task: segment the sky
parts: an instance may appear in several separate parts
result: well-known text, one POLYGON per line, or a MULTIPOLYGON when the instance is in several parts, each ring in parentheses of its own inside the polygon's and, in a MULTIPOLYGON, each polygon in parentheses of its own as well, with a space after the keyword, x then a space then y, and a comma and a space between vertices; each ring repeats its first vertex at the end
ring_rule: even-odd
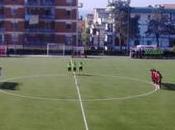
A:
MULTIPOLYGON (((175 0, 131 0, 131 6, 137 6, 144 7, 150 5, 162 4, 167 3, 174 3, 175 5, 175 0)), ((79 2, 83 3, 84 7, 83 6, 82 10, 92 10, 94 8, 101 7, 105 7, 107 5, 107 1, 109 0, 79 0, 79 2)))

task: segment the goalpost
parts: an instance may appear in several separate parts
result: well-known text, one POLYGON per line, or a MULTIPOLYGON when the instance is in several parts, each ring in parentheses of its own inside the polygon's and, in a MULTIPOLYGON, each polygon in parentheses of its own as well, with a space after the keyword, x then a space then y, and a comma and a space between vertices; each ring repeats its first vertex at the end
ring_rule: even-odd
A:
POLYGON ((74 46, 72 52, 73 50, 72 57, 85 57, 85 48, 82 46, 76 47, 78 46, 74 46))
POLYGON ((48 43, 47 46, 47 53, 48 57, 50 55, 58 55, 65 56, 67 54, 71 54, 73 58, 74 57, 85 57, 85 48, 82 46, 80 46, 76 47, 78 46, 67 45, 56 43, 48 43))
POLYGON ((50 55, 60 55, 64 56, 65 54, 65 48, 66 50, 65 45, 57 43, 48 43, 47 46, 47 53, 48 57, 50 55))

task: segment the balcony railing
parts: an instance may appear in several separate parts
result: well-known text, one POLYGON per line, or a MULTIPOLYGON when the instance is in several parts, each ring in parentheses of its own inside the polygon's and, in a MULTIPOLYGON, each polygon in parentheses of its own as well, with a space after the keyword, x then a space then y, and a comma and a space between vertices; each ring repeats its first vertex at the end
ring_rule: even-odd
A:
POLYGON ((3 32, 5 30, 4 27, 0 27, 0 32, 3 32))
POLYGON ((52 38, 45 39, 42 37, 40 37, 44 39, 43 40, 39 39, 40 36, 37 37, 39 38, 30 38, 30 37, 26 39, 26 42, 27 44, 33 46, 31 45, 35 45, 35 47, 38 45, 40 45, 39 47, 40 49, 42 44, 42 46, 45 44, 49 43, 53 43, 54 41, 54 37, 52 38))
POLYGON ((4 1, 2 0, 0 0, 0 6, 3 6, 4 5, 4 1))
MULTIPOLYGON (((36 14, 40 17, 37 17, 41 20, 45 19, 43 20, 48 20, 51 21, 49 20, 53 21, 55 19, 55 15, 46 15, 36 14)), ((35 14, 26 14, 25 17, 25 21, 30 21, 30 19, 32 15, 37 15, 35 14)))
POLYGON ((53 15, 40 15, 39 18, 44 19, 55 19, 55 16, 53 15))
POLYGON ((32 2, 34 3, 28 2, 24 4, 27 6, 39 6, 39 3, 37 2, 32 2))
POLYGON ((40 33, 38 32, 45 33, 52 33, 56 30, 52 29, 42 28, 43 29, 31 28, 26 28, 26 32, 33 32, 40 33))
POLYGON ((0 14, 0 19, 4 19, 4 15, 2 14, 0 14))
POLYGON ((55 5, 55 1, 53 0, 48 0, 50 1, 41 2, 40 5, 45 6, 51 6, 55 5))
POLYGON ((55 5, 55 1, 53 0, 49 0, 47 1, 40 1, 42 2, 38 1, 28 1, 24 4, 27 6, 54 6, 55 5))

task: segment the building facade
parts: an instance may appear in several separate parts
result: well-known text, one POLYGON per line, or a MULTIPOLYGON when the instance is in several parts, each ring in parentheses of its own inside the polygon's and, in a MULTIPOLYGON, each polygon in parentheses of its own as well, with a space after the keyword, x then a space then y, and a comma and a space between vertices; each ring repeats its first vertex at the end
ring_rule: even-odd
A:
MULTIPOLYGON (((139 18, 138 23, 140 24, 138 25, 139 31, 139 37, 138 39, 134 39, 130 40, 130 46, 134 46, 139 44, 144 45, 156 45, 156 39, 155 35, 149 35, 146 33, 148 29, 149 23, 152 18, 155 17, 155 14, 154 14, 157 10, 157 8, 153 7, 147 7, 143 8, 136 7, 138 8, 131 8, 131 18, 138 16, 139 18)), ((175 41, 175 34, 162 34, 161 36, 160 34, 159 41, 160 47, 164 48, 169 47, 171 46, 171 42, 175 41)), ((175 9, 173 9, 169 7, 170 8, 165 8, 163 14, 162 14, 166 19, 167 22, 164 24, 168 24, 175 25, 175 9)))
MULTIPOLYGON (((156 45, 157 43, 156 38, 154 34, 150 35, 147 34, 148 29, 149 27, 149 23, 151 18, 154 17, 155 13, 158 9, 155 7, 149 6, 151 7, 130 7, 130 15, 129 19, 130 19, 128 27, 129 32, 126 36, 127 37, 129 36, 128 40, 127 40, 123 43, 122 48, 126 50, 130 47, 133 47, 137 45, 156 45), (128 34, 134 31, 131 30, 134 29, 131 24, 131 19, 135 17, 139 17, 137 26, 138 30, 137 38, 130 35, 132 34, 128 34)), ((108 9, 103 8, 105 9, 95 9, 94 8, 93 19, 90 25, 88 25, 90 28, 90 36, 91 34, 90 41, 91 41, 90 45, 95 47, 99 46, 105 48, 107 47, 110 50, 118 50, 120 49, 118 41, 118 33, 116 30, 115 25, 115 21, 113 16, 108 10, 108 9)), ((163 15, 166 17, 167 25, 171 25, 175 27, 175 5, 171 4, 170 4, 163 5, 164 9, 163 15)), ((175 43, 175 34, 161 34, 159 38, 160 46, 160 47, 164 48, 171 47, 171 45, 175 43)))
MULTIPOLYGON (((157 44, 157 40, 155 34, 149 34, 147 33, 149 26, 150 20, 155 16, 155 12, 159 11, 158 10, 158 8, 150 6, 151 7, 131 7, 130 10, 130 24, 128 24, 128 30, 131 30, 128 33, 134 32, 130 29, 134 29, 133 28, 131 24, 131 19, 138 17, 138 21, 137 25, 138 31, 137 37, 129 37, 128 39, 128 43, 124 43, 123 46, 123 48, 133 47, 137 45, 155 45, 157 44)), ((118 48, 116 45, 118 44, 116 38, 117 40, 117 33, 119 33, 115 31, 115 23, 113 18, 112 20, 109 14, 109 19, 110 19, 108 23, 106 23, 107 25, 107 30, 106 34, 108 46, 113 46, 113 48, 118 48)), ((165 24, 174 26, 175 28, 175 9, 169 7, 163 6, 164 8, 162 15, 166 18, 166 20, 165 24)), ((170 34, 166 33, 168 34, 161 34, 159 37, 159 41, 160 47, 165 48, 170 47, 173 42, 175 42, 175 34, 170 34)), ((132 34, 125 34, 130 36, 132 34)))
POLYGON ((18 48, 22 47, 25 48, 46 48, 48 43, 54 43, 58 44, 71 45, 76 44, 78 32, 77 31, 78 8, 78 0, 1 0, 0 3, 0 45, 6 45, 10 48, 18 48))
POLYGON ((85 28, 90 28, 93 23, 94 15, 90 13, 88 14, 87 14, 84 21, 85 21, 85 28))
POLYGON ((105 44, 105 28, 106 28, 105 26, 107 22, 109 14, 107 13, 105 8, 95 8, 93 12, 94 12, 93 15, 93 19, 91 23, 90 24, 90 36, 91 46, 95 47, 96 48, 103 48, 105 44))

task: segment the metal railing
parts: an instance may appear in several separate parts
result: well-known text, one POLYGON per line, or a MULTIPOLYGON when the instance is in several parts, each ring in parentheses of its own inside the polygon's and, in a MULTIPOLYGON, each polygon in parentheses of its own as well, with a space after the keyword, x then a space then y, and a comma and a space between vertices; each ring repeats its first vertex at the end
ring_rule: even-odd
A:
POLYGON ((55 6, 55 0, 49 0, 45 1, 28 1, 24 4, 27 6, 55 6))
POLYGON ((4 5, 4 1, 2 0, 0 0, 0 6, 3 6, 4 5))
POLYGON ((2 32, 6 29, 4 27, 0 27, 0 32, 2 32))
POLYGON ((53 29, 41 28, 43 29, 33 28, 26 28, 26 32, 34 32, 39 33, 37 32, 48 33, 52 33, 56 31, 53 29))

